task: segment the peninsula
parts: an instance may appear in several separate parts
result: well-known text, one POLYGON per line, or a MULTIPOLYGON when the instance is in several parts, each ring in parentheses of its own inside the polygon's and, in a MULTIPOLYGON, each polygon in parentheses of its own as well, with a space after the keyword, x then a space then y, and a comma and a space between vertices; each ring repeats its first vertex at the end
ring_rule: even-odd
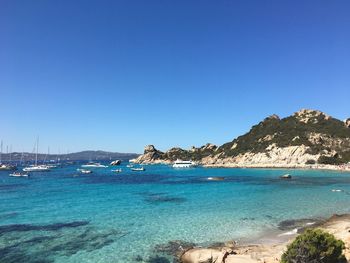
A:
POLYGON ((343 121, 337 119, 317 110, 302 109, 292 115, 282 119, 276 115, 272 115, 266 118, 258 124, 253 126, 248 133, 238 137, 232 141, 219 146, 209 143, 199 148, 193 147, 188 150, 175 147, 165 152, 158 151, 152 144, 145 147, 144 154, 132 160, 134 163, 150 164, 159 163, 168 164, 173 162, 177 159, 188 160, 192 160, 204 166, 213 167, 224 167, 301 168, 349 169, 350 155, 350 118, 343 121))

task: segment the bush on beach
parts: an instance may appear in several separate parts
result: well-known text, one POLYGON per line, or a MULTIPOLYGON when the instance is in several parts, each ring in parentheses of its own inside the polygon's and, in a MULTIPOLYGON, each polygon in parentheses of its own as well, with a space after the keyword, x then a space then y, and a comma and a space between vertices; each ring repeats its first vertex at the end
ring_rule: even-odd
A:
POLYGON ((343 241, 337 239, 331 234, 325 232, 319 229, 307 229, 304 233, 300 235, 287 247, 287 251, 283 254, 281 259, 281 263, 337 263, 346 262, 345 256, 343 254, 343 250, 345 247, 343 241))

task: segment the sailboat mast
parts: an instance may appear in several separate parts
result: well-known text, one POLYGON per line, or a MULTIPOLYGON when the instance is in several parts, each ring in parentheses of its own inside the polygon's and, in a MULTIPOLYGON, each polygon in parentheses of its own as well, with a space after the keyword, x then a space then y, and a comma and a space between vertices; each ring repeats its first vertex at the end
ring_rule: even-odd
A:
POLYGON ((39 136, 37 139, 36 155, 35 162, 35 166, 37 166, 38 153, 39 141, 39 136))
POLYGON ((9 156, 10 160, 10 164, 12 161, 12 145, 10 145, 10 158, 9 156))
POLYGON ((2 156, 3 146, 3 142, 1 139, 1 145, 0 158, 0 165, 2 162, 2 156))
POLYGON ((22 148, 22 152, 20 161, 20 165, 22 165, 23 164, 24 152, 22 148))

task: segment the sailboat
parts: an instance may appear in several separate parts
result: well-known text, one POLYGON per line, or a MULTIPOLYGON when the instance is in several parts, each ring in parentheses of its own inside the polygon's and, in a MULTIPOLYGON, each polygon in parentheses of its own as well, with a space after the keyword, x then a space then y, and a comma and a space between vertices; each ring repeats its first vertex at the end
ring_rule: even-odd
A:
POLYGON ((0 159, 0 172, 1 170, 4 171, 4 170, 7 171, 16 170, 17 168, 16 166, 8 164, 3 164, 2 161, 2 157, 3 145, 3 141, 1 141, 0 159))
MULTIPOLYGON (((45 156, 43 164, 49 168, 56 168, 57 166, 57 165, 53 163, 48 164, 44 164, 48 162, 46 160, 49 155, 50 157, 50 147, 48 147, 48 151, 46 155, 45 156)), ((55 160, 51 160, 49 162, 53 161, 55 160)))
POLYGON ((23 171, 30 172, 41 172, 50 171, 50 168, 47 166, 43 164, 44 165, 38 165, 38 152, 39 142, 39 138, 37 138, 36 147, 36 151, 35 164, 28 167, 23 168, 23 171))

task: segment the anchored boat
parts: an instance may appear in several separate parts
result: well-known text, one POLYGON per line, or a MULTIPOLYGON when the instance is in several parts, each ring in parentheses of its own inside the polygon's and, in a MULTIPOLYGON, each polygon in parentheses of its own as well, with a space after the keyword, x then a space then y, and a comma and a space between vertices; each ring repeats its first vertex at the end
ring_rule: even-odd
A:
POLYGON ((9 176, 14 177, 29 177, 29 174, 27 173, 18 172, 14 172, 10 174, 9 175, 9 176))
POLYGON ((173 165, 174 168, 188 168, 193 167, 197 165, 195 162, 191 161, 183 161, 178 159, 178 160, 175 161, 173 165))
POLYGON ((92 162, 88 162, 87 164, 81 165, 81 167, 88 168, 107 168, 108 166, 100 164, 102 163, 92 162))

